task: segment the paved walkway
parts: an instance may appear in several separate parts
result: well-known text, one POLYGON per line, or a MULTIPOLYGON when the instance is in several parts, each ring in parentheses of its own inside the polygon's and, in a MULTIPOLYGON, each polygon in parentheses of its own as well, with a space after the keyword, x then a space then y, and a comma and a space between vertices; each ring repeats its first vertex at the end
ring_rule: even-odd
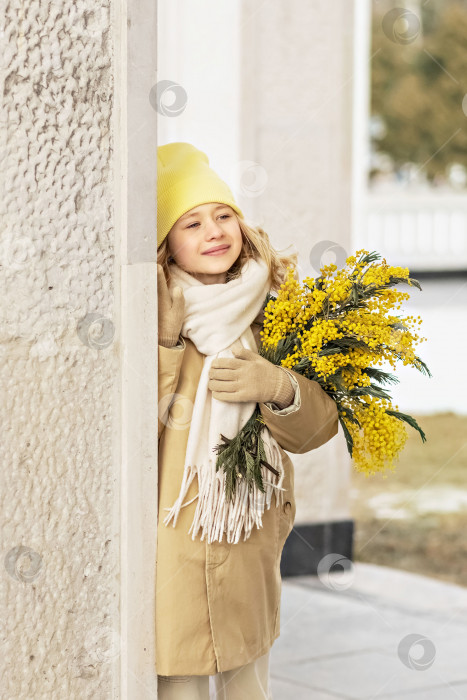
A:
POLYGON ((328 581, 312 576, 293 577, 282 580, 281 634, 272 647, 270 664, 273 700, 384 700, 467 700, 467 588, 388 568, 355 562, 351 571, 335 575, 328 581))

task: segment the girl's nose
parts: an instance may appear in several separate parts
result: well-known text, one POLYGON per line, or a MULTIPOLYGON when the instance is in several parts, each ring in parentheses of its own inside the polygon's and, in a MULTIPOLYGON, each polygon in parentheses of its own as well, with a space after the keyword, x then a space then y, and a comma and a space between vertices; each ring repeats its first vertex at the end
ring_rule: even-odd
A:
POLYGON ((220 234, 223 232, 221 225, 216 222, 210 222, 208 225, 208 233, 211 235, 215 234, 213 233, 220 234))

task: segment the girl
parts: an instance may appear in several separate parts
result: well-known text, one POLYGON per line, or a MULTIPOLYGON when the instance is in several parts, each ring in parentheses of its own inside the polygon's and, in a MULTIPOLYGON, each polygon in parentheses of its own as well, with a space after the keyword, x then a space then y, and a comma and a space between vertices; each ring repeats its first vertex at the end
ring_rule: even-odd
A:
POLYGON ((213 698, 272 698, 269 683, 269 650, 280 633, 281 553, 296 516, 293 464, 284 451, 302 454, 327 442, 338 432, 337 406, 317 383, 258 356, 266 292, 279 290, 288 265, 296 265, 296 255, 280 256, 271 245, 264 230, 248 226, 228 187, 209 166, 208 157, 190 144, 179 142, 158 147, 158 186, 157 191, 159 335, 158 359, 159 509, 156 573, 156 657, 159 697, 208 700, 210 676, 213 698), (249 489, 239 480, 233 504, 224 498, 225 473, 215 468, 217 455, 214 450, 222 435, 233 439, 251 415, 258 402, 264 423, 263 437, 270 470, 263 466, 262 477, 266 493, 249 489))

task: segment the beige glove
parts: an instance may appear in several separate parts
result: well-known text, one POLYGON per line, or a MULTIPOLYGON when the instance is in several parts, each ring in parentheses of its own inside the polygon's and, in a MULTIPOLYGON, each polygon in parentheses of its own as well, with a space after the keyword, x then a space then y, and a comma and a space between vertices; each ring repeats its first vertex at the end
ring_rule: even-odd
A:
POLYGON ((185 307, 185 301, 182 289, 178 286, 173 288, 173 300, 171 297, 162 266, 157 264, 158 309, 158 343, 166 347, 174 347, 178 341, 183 323, 185 307))
POLYGON ((284 408, 292 403, 295 393, 294 388, 287 372, 284 368, 273 364, 255 352, 245 348, 239 344, 231 348, 235 358, 215 358, 212 363, 209 372, 208 388, 213 392, 213 398, 229 402, 243 402, 254 401, 258 403, 273 402, 280 408, 284 408))

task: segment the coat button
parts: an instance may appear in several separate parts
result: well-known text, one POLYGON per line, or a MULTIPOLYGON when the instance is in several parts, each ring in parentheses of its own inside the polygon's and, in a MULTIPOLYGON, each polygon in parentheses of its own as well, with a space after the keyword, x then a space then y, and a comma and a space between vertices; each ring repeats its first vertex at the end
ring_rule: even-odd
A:
POLYGON ((284 513, 288 513, 290 511, 291 507, 291 502, 287 501, 286 501, 283 506, 283 511, 284 513))

